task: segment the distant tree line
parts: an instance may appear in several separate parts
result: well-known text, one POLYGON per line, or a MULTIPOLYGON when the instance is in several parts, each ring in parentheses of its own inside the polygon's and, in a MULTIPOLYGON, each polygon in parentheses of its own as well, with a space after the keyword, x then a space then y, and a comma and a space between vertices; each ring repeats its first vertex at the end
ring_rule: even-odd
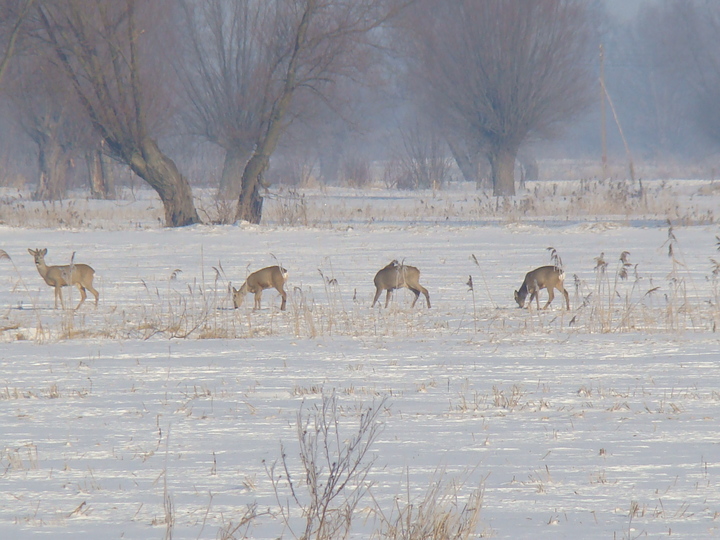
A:
MULTIPOLYGON (((644 7, 632 22, 615 21, 600 0, 181 0, 0 0, 0 145, 17 149, 20 143, 34 148, 34 197, 41 200, 62 199, 73 174, 82 169, 93 197, 113 198, 115 180, 111 172, 120 163, 156 191, 164 206, 166 226, 182 226, 200 222, 191 185, 214 184, 221 199, 235 201, 234 219, 260 223, 264 188, 280 177, 303 177, 316 170, 322 181, 361 184, 371 176, 369 163, 383 161, 386 182, 401 188, 437 187, 447 178, 451 158, 464 178, 500 197, 516 193, 516 162, 530 178, 537 176, 531 153, 533 145, 593 120, 599 99, 598 50, 604 43, 607 62, 607 86, 634 147, 649 157, 710 152, 720 138, 720 110, 715 106, 720 88, 720 4, 698 0, 670 0, 644 7), (199 154, 218 165, 190 176, 189 157, 199 154)), ((0 163, 7 165, 28 157, 0 149, 0 163)))

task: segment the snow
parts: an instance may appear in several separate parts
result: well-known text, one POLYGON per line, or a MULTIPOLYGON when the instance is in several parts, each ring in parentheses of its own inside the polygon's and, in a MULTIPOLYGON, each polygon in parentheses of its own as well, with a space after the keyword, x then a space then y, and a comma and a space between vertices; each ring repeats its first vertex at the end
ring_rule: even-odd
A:
MULTIPOLYGON (((474 194, 463 188, 435 193, 312 191, 304 200, 308 226, 284 225, 277 206, 266 209, 274 218, 268 225, 204 225, 175 230, 160 228, 142 214, 158 211, 151 196, 129 206, 82 200, 90 215, 105 216, 72 228, 0 226, 1 247, 12 259, 0 261, 0 424, 2 428, 0 514, 0 538, 161 538, 166 534, 164 492, 173 500, 173 538, 217 538, 222 527, 241 518, 248 503, 276 512, 278 504, 265 468, 281 459, 281 442, 296 479, 301 478, 296 424, 298 414, 334 392, 342 408, 342 433, 352 434, 360 408, 382 405, 380 438, 372 445, 371 494, 361 501, 352 536, 367 539, 375 528, 373 505, 391 515, 396 499, 417 501, 439 477, 461 481, 460 500, 479 485, 484 489, 478 534, 493 538, 708 538, 720 536, 720 355, 718 289, 710 258, 717 258, 717 225, 705 212, 717 207, 718 195, 698 195, 698 184, 686 183, 671 193, 679 221, 670 230, 663 214, 544 215, 480 218, 474 194), (90 299, 77 312, 53 310, 53 291, 42 282, 26 249, 48 247, 47 264, 87 263, 94 267, 101 297, 97 310, 90 299), (551 262, 547 248, 553 246, 562 258, 572 309, 563 312, 559 295, 547 311, 519 310, 512 297, 528 270, 551 262), (390 308, 371 308, 374 273, 394 258, 418 267, 434 306, 428 311, 422 297, 411 310, 412 293, 397 290, 390 308), (262 311, 252 312, 252 301, 233 311, 227 283, 239 286, 249 272, 278 262, 289 270, 288 311, 280 312, 277 292, 264 291, 262 311), (617 279, 620 254, 627 249, 632 266, 628 280, 617 279), (595 268, 601 253, 607 263, 605 276, 595 268)), ((292 538, 302 533, 296 508, 291 531, 270 515, 259 516, 248 531, 249 538, 292 538)), ((78 292, 64 289, 66 302, 78 303, 78 292)))

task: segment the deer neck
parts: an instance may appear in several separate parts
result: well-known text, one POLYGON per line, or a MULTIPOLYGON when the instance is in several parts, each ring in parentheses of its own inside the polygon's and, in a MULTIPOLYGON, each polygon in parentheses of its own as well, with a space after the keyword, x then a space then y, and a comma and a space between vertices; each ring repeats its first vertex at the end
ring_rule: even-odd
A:
POLYGON ((46 277, 48 273, 49 268, 48 267, 44 262, 37 262, 36 265, 37 269, 39 273, 42 277, 46 277))

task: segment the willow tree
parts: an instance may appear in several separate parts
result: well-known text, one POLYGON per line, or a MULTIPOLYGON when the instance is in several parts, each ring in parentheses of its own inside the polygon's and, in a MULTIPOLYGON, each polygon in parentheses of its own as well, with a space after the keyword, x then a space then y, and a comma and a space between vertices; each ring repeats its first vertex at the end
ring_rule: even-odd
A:
POLYGON ((237 199, 240 194, 240 180, 244 168, 259 138, 264 125, 268 98, 272 95, 270 89, 276 76, 272 68, 279 63, 276 49, 267 45, 273 40, 273 32, 276 4, 262 0, 182 0, 186 38, 182 57, 178 59, 177 70, 180 74, 186 102, 182 114, 185 126, 189 133, 221 147, 225 153, 218 194, 222 199, 237 199))
POLYGON ((0 83, 7 72, 11 59, 14 55, 23 24, 28 17, 35 0, 4 0, 0 2, 0 35, 4 38, 0 40, 0 50, 2 53, 0 56, 0 83))
POLYGON ((103 146, 111 157, 129 166, 134 173, 148 183, 158 194, 164 206, 166 226, 188 226, 200 221, 194 203, 190 185, 171 158, 164 154, 157 141, 158 131, 169 116, 170 82, 166 58, 173 48, 172 29, 167 23, 171 20, 172 2, 164 0, 137 3, 133 0, 51 0, 38 4, 39 22, 43 32, 43 38, 52 48, 89 120, 103 141, 103 146))
POLYGON ((460 0, 442 3, 428 0, 418 4, 407 21, 405 35, 412 45, 409 49, 411 68, 425 107, 437 108, 445 124, 443 129, 467 140, 467 147, 484 148, 492 169, 493 191, 495 195, 513 195, 515 191, 514 177, 515 161, 521 145, 533 136, 544 137, 554 133, 558 127, 586 108, 597 82, 591 71, 593 55, 597 48, 588 19, 587 2, 580 0, 460 0))
POLYGON ((354 75, 358 72, 359 52, 371 44, 371 31, 384 23, 411 0, 238 0, 231 2, 220 0, 183 0, 188 28, 188 52, 181 68, 190 105, 188 118, 193 132, 223 147, 226 153, 221 182, 221 192, 237 194, 236 219, 259 223, 262 216, 262 178, 284 132, 295 117, 293 107, 301 93, 305 98, 326 100, 330 89, 342 78, 354 75))
POLYGON ((8 79, 7 97, 12 106, 12 115, 16 122, 37 147, 39 177, 36 189, 32 195, 33 199, 53 201, 62 199, 66 194, 68 186, 68 174, 73 160, 78 157, 81 149, 89 143, 87 135, 89 126, 83 121, 84 117, 78 107, 71 89, 65 85, 62 75, 48 59, 38 55, 28 54, 18 58, 17 69, 12 72, 15 76, 8 79))

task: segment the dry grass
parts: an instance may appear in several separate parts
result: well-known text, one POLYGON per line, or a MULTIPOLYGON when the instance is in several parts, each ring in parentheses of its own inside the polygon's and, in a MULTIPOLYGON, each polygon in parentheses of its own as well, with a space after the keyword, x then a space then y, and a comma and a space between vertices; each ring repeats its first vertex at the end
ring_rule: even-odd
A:
MULTIPOLYGON (((284 226, 333 226, 338 223, 409 220, 450 220, 497 219, 511 222, 533 217, 552 217, 557 219, 584 218, 588 216, 610 216, 628 219, 651 216, 670 219, 675 223, 715 223, 717 210, 687 196, 688 181, 675 179, 697 179, 694 194, 700 198, 717 195, 720 184, 715 179, 716 164, 635 164, 638 181, 630 181, 624 165, 612 167, 608 178, 601 178, 600 164, 596 161, 545 160, 540 162, 541 181, 529 182, 515 197, 498 199, 470 184, 448 181, 462 177, 456 167, 443 158, 437 158, 441 170, 430 175, 434 180, 424 181, 431 189, 416 193, 387 188, 407 172, 394 173, 389 181, 386 172, 393 169, 393 163, 368 163, 362 159, 349 160, 344 165, 348 179, 343 189, 318 185, 312 172, 315 164, 299 163, 291 176, 298 178, 289 187, 280 184, 265 193, 264 222, 284 226), (369 203, 366 197, 358 196, 368 192, 392 201, 388 204, 369 203), (346 186, 360 186, 364 191, 356 191, 346 186)), ((162 225, 163 207, 155 193, 147 189, 137 189, 133 180, 120 190, 115 201, 98 201, 90 199, 83 193, 74 194, 74 198, 56 202, 32 201, 28 190, 0 188, 0 224, 37 228, 90 228, 116 230, 129 227, 154 228, 162 225)), ((218 198, 215 189, 195 187, 194 191, 199 214, 207 224, 225 224, 234 222, 235 201, 218 198)), ((422 159, 412 158, 412 162, 430 163, 433 151, 426 149, 422 159)), ((414 172, 411 176, 428 176, 414 172)))
MULTIPOLYGON (((357 525, 365 520, 368 514, 376 518, 376 527, 371 538, 419 540, 459 540, 477 537, 483 494, 482 486, 470 489, 463 502, 467 490, 462 480, 446 478, 443 473, 432 479, 426 492, 420 498, 411 498, 409 494, 411 487, 408 476, 406 497, 396 497, 394 506, 387 512, 372 495, 372 472, 376 457, 370 450, 384 429, 380 416, 386 411, 386 397, 371 406, 342 404, 336 392, 326 393, 319 390, 319 403, 309 406, 303 403, 297 417, 298 463, 285 446, 281 444, 281 458, 265 466, 278 506, 268 514, 281 521, 292 537, 301 539, 332 540, 348 537, 357 525), (369 498, 373 502, 368 506, 363 502, 369 498), (348 429, 347 424, 356 426, 348 429)), ((244 526, 257 517, 246 511, 242 520, 244 526)))
MULTIPOLYGON (((431 479, 430 486, 422 496, 413 500, 408 496, 403 500, 396 498, 396 505, 390 515, 379 514, 380 527, 372 538, 392 540, 464 540, 491 536, 491 533, 478 532, 484 492, 482 485, 468 490, 463 482, 457 479, 447 479, 443 473, 438 473, 438 478, 431 479)), ((410 483, 409 477, 407 481, 409 487, 410 483)))
POLYGON ((45 311, 36 307, 39 301, 26 290, 25 294, 32 309, 8 310, 0 337, 5 341, 33 340, 40 343, 76 339, 247 339, 268 336, 284 336, 314 339, 320 337, 344 336, 367 339, 406 339, 426 336, 430 333, 465 332, 492 340, 494 335, 564 331, 594 333, 716 331, 720 318, 720 273, 717 263, 711 263, 706 282, 696 284, 687 268, 677 239, 669 226, 667 249, 670 271, 663 280, 647 278, 641 265, 634 264, 631 251, 624 250, 610 258, 604 252, 597 256, 591 269, 594 281, 582 279, 576 274, 566 277, 566 287, 571 293, 571 312, 552 304, 546 311, 533 309, 507 311, 490 306, 479 306, 475 295, 481 285, 487 287, 485 276, 468 277, 466 315, 459 319, 457 314, 444 312, 442 307, 410 309, 411 293, 398 293, 389 307, 369 308, 370 297, 360 297, 345 284, 338 282, 332 268, 317 270, 323 287, 296 286, 288 290, 287 312, 280 312, 276 294, 266 294, 264 309, 254 312, 249 304, 234 310, 227 278, 219 265, 206 272, 212 278, 184 279, 180 271, 173 271, 162 281, 153 283, 142 281, 141 295, 121 309, 101 303, 99 307, 45 311), (34 328, 26 325, 34 319, 34 328))
MULTIPOLYGON (((631 247, 616 254, 599 253, 592 269, 594 281, 569 275, 566 284, 574 286, 573 312, 535 313, 510 317, 481 306, 476 295, 482 294, 497 308, 488 278, 476 258, 476 276, 469 275, 467 300, 472 309, 467 321, 447 320, 435 308, 429 312, 408 309, 405 296, 398 294, 390 309, 367 309, 367 299, 338 279, 336 270, 327 258, 318 269, 322 287, 299 285, 289 291, 288 313, 278 312, 271 292, 272 307, 255 313, 245 309, 233 310, 228 287, 229 280, 221 266, 201 267, 201 276, 184 276, 177 269, 160 282, 142 282, 143 293, 126 305, 105 307, 102 299, 98 311, 66 309, 52 317, 44 317, 36 307, 41 301, 29 288, 7 252, 0 250, 0 265, 10 263, 15 277, 13 288, 22 292, 22 310, 10 311, 0 322, 0 339, 6 341, 33 340, 39 342, 89 338, 112 339, 178 339, 249 338, 273 335, 301 337, 346 336, 365 338, 418 337, 430 331, 469 331, 481 335, 555 331, 568 328, 576 332, 715 331, 720 323, 720 263, 711 256, 707 284, 693 283, 672 226, 668 226, 667 250, 671 271, 665 280, 647 278, 647 270, 633 263, 631 247), (32 323, 22 312, 32 307, 32 323)), ((321 226, 390 220, 394 222, 494 219, 504 222, 521 221, 534 216, 550 216, 558 220, 612 215, 624 219, 666 216, 674 223, 715 223, 714 212, 699 205, 704 196, 688 197, 688 190, 680 184, 658 182, 646 183, 610 179, 530 183, 528 190, 513 198, 497 199, 477 191, 452 188, 446 191, 407 194, 391 190, 379 190, 371 204, 366 191, 354 196, 346 190, 296 188, 274 192, 266 202, 266 219, 282 226, 321 226)), ((79 201, 44 206, 19 196, 6 196, 0 211, 8 210, 7 219, 20 221, 32 214, 37 218, 29 226, 94 226, 114 220, 117 224, 140 223, 140 216, 159 211, 158 201, 149 201, 127 191, 111 210, 95 201, 79 201), (82 224, 75 218, 78 213, 84 217, 82 224)), ((214 198, 214 193, 199 191, 199 201, 209 201, 203 210, 209 222, 228 222, 232 206, 214 198)))
POLYGON ((287 226, 318 227, 333 227, 340 223, 382 223, 413 222, 494 220, 507 223, 521 222, 533 218, 561 220, 587 220, 588 216, 624 221, 636 219, 668 219, 681 225, 717 223, 716 210, 703 193, 712 184, 652 181, 631 181, 622 179, 588 180, 531 182, 513 198, 498 198, 465 184, 450 184, 446 190, 427 190, 416 193, 378 187, 368 190, 376 199, 371 205, 361 192, 338 188, 275 190, 266 198, 264 219, 267 223, 287 226))

